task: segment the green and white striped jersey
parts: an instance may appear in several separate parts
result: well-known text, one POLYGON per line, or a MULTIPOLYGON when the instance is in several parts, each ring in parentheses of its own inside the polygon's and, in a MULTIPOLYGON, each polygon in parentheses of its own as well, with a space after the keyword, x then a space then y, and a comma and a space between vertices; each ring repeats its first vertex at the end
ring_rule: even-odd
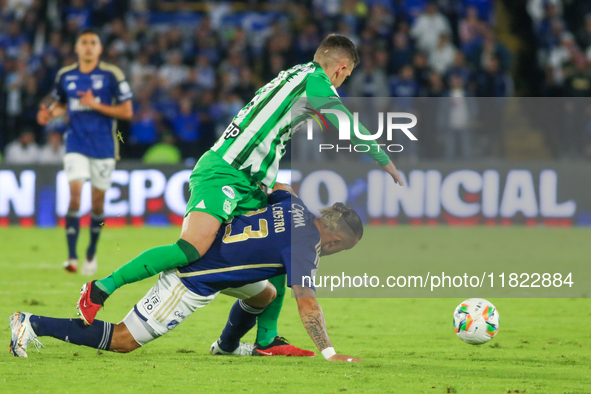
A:
MULTIPOLYGON (((343 111, 353 120, 351 113, 343 106, 336 90, 331 84, 329 78, 317 62, 309 62, 283 71, 274 79, 257 91, 255 97, 238 113, 219 139, 211 149, 236 169, 249 173, 252 178, 269 187, 273 187, 279 167, 279 162, 285 153, 287 143, 296 131, 305 121, 310 113, 298 110, 309 105, 317 110, 321 108, 334 108, 343 111)), ((387 155, 382 150, 366 152, 383 167, 390 161, 387 155)), ((351 132, 351 143, 364 143, 351 132)), ((338 125, 337 116, 327 116, 331 123, 338 125)), ((364 127, 360 127, 360 133, 370 135, 364 127)))

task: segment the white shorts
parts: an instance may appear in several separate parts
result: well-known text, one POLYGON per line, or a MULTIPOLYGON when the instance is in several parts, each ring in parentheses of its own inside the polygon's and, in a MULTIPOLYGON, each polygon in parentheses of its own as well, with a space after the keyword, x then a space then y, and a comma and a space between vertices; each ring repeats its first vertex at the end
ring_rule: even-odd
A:
POLYGON ((111 175, 115 168, 116 159, 112 158, 100 159, 90 158, 84 155, 77 153, 67 153, 64 157, 64 168, 69 182, 77 180, 81 180, 83 181, 90 180, 92 186, 98 189, 105 190, 109 189, 111 185, 111 175))
MULTIPOLYGON (((123 320, 130 333, 139 344, 143 345, 167 333, 178 325, 195 311, 207 305, 216 298, 220 292, 207 296, 201 296, 189 290, 178 277, 175 270, 168 270, 161 273, 157 282, 140 301, 134 307, 123 320)), ((268 281, 264 280, 237 288, 223 290, 221 293, 242 299, 247 299, 260 293, 266 288, 268 281)))

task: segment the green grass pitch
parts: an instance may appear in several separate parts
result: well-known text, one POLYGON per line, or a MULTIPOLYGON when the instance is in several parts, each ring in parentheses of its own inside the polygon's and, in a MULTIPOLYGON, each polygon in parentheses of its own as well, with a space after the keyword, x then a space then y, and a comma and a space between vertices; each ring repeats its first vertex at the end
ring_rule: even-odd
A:
MULTIPOLYGON (((28 359, 13 358, 8 351, 10 336, 7 316, 18 310, 56 317, 74 317, 78 291, 87 278, 62 272, 61 265, 66 253, 64 230, 0 228, 0 317, 4 323, 0 327, 0 338, 6 349, 0 356, 0 393, 19 392, 61 393, 100 392, 118 393, 209 392, 289 392, 454 393, 591 393, 591 299, 491 299, 501 313, 500 333, 490 343, 478 347, 465 344, 456 337, 451 324, 453 308, 463 299, 319 299, 327 319, 329 333, 337 351, 364 359, 363 364, 328 363, 320 355, 312 358, 262 357, 213 357, 208 354, 208 348, 221 332, 233 300, 223 295, 209 306, 200 310, 167 335, 130 354, 115 354, 77 346, 48 338, 40 338, 46 348, 39 353, 31 346, 28 359)), ((397 255, 441 260, 443 266, 449 259, 503 259, 505 248, 475 248, 463 254, 464 243, 503 245, 518 242, 525 256, 532 259, 549 259, 590 258, 589 229, 402 227, 368 227, 363 242, 365 248, 387 248, 395 244, 397 255), (454 253, 442 253, 436 248, 424 249, 420 240, 435 240, 454 253)), ((179 228, 130 228, 104 229, 99 247, 99 279, 146 248, 177 240, 179 228)), ((99 319, 118 323, 156 281, 152 279, 119 290, 99 313, 99 319)), ((280 321, 280 333, 297 346, 313 349, 313 344, 300 324, 295 301, 287 297, 280 321)), ((363 260, 364 248, 360 247, 338 255, 339 259, 363 260)), ((82 229, 79 246, 81 256, 88 240, 88 229, 82 229)), ((253 331, 245 339, 255 340, 253 331)))

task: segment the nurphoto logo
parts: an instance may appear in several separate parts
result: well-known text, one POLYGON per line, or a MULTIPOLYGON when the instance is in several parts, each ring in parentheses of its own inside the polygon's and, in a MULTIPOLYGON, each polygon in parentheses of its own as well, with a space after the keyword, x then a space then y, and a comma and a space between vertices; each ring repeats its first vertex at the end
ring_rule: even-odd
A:
MULTIPOLYGON (((394 141, 394 131, 401 131, 410 141, 418 141, 417 137, 409 130, 417 125, 417 118, 414 114, 405 112, 378 112, 378 130, 373 134, 360 132, 359 112, 353 112, 353 131, 355 136, 358 140, 367 141, 367 143, 347 144, 339 144, 319 143, 319 152, 329 150, 354 152, 367 152, 372 149, 383 150, 394 153, 402 152, 404 148, 401 144, 395 143, 376 143, 376 141, 383 136, 385 130, 386 140, 389 142, 394 141), (406 119, 411 122, 400 123, 400 119, 406 119)), ((340 141, 351 141, 351 120, 347 113, 336 109, 321 109, 318 111, 308 107, 304 107, 308 111, 310 117, 307 121, 307 140, 314 140, 314 121, 317 123, 321 131, 328 129, 326 118, 323 114, 331 114, 337 117, 338 125, 338 133, 340 141)))

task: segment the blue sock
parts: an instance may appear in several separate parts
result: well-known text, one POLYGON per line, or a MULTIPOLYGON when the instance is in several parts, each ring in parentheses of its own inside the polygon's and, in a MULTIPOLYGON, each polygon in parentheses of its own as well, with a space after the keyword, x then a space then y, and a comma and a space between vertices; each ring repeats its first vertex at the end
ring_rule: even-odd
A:
POLYGON ((85 325, 83 321, 77 318, 71 319, 62 319, 31 315, 30 320, 31 326, 38 337, 45 336, 49 336, 60 340, 78 345, 82 345, 98 349, 109 350, 113 333, 113 324, 97 320, 91 325, 85 325))
POLYGON ((259 314, 263 312, 265 308, 257 308, 247 305, 243 300, 237 300, 231 309, 228 321, 220 337, 219 344, 220 348, 225 351, 230 352, 234 351, 240 345, 240 340, 249 330, 253 328, 256 323, 256 319, 259 314))
POLYGON ((90 235, 90 243, 87 250, 86 257, 89 262, 93 258, 96 252, 96 248, 104 220, 104 215, 99 215, 91 214, 90 235))
POLYGON ((66 232, 69 254, 69 259, 77 259, 77 254, 76 249, 77 241, 79 233, 80 225, 80 220, 76 213, 69 211, 65 218, 65 224, 66 232))

